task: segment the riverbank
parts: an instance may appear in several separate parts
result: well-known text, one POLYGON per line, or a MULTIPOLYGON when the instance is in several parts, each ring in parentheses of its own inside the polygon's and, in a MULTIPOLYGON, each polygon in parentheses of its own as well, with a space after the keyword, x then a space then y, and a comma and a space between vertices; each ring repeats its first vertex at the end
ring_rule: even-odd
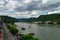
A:
MULTIPOLYGON (((7 27, 14 36, 18 35, 21 36, 17 33, 20 31, 17 30, 15 25, 17 24, 11 25, 13 24, 7 24, 7 27)), ((22 40, 38 40, 38 39, 33 37, 32 35, 26 34, 22 34, 22 40)))
POLYGON ((15 23, 17 26, 18 31, 19 29, 21 33, 27 34, 25 33, 29 34, 27 33, 34 33, 34 37, 39 39, 40 40, 60 40, 60 31, 59 33, 60 29, 60 25, 47 24, 35 24, 31 23, 33 24, 27 23, 17 22, 19 23, 15 23), (25 30, 20 30, 22 28, 23 27, 27 29, 25 30), (31 26, 31 28, 28 27, 31 26))
POLYGON ((60 25, 60 23, 56 22, 48 21, 38 21, 34 22, 30 23, 32 22, 29 23, 28 21, 29 24, 48 24, 46 25, 51 24, 56 25, 60 25))

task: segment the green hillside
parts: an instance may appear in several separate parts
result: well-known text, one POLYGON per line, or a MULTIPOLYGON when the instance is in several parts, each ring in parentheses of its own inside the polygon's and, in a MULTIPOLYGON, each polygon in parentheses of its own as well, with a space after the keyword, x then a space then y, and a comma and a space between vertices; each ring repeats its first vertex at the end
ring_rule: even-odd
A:
POLYGON ((0 16, 2 20, 6 23, 12 23, 12 25, 15 21, 15 18, 7 16, 0 16))

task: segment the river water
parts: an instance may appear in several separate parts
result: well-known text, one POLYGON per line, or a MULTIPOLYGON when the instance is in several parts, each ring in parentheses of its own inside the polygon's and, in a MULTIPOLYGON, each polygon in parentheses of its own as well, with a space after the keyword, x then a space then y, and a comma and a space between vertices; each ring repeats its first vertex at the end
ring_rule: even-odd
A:
POLYGON ((52 25, 48 24, 50 25, 46 24, 32 24, 17 22, 19 23, 15 23, 17 26, 18 31, 19 29, 19 34, 21 31, 22 34, 35 33, 35 36, 34 37, 38 38, 40 40, 60 40, 60 25, 52 25), (24 28, 26 28, 26 30, 21 30, 22 26, 24 28), (30 25, 31 27, 32 28, 29 27, 30 25))

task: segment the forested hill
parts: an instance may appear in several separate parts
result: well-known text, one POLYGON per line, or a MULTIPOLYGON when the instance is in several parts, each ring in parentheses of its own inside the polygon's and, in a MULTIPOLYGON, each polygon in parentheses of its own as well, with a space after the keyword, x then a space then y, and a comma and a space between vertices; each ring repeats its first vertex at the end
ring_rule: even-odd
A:
POLYGON ((9 23, 14 22, 12 23, 17 22, 33 22, 42 21, 46 21, 59 22, 60 24, 60 14, 52 14, 48 15, 41 15, 37 18, 26 18, 18 19, 7 16, 0 16, 4 22, 9 23))
POLYGON ((31 22, 42 21, 49 21, 60 22, 60 14, 59 13, 57 14, 58 13, 54 14, 46 15, 41 15, 37 18, 31 18, 25 19, 27 18, 21 19, 16 19, 17 22, 31 22))
POLYGON ((59 21, 60 23, 60 14, 51 14, 49 15, 42 15, 37 18, 37 21, 59 21))
POLYGON ((14 21, 19 22, 31 22, 37 18, 19 18, 21 19, 17 19, 14 21))
POLYGON ((3 21, 7 23, 14 23, 15 22, 15 18, 7 16, 0 16, 3 21))

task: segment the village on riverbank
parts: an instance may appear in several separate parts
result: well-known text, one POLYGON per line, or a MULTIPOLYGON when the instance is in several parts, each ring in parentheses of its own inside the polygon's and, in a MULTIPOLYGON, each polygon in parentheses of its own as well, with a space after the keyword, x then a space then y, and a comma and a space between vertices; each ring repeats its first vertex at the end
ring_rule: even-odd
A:
POLYGON ((32 19, 34 18, 31 18, 30 22, 34 23, 43 24, 60 24, 60 14, 58 13, 54 13, 56 14, 45 15, 41 15, 37 18, 32 19))

